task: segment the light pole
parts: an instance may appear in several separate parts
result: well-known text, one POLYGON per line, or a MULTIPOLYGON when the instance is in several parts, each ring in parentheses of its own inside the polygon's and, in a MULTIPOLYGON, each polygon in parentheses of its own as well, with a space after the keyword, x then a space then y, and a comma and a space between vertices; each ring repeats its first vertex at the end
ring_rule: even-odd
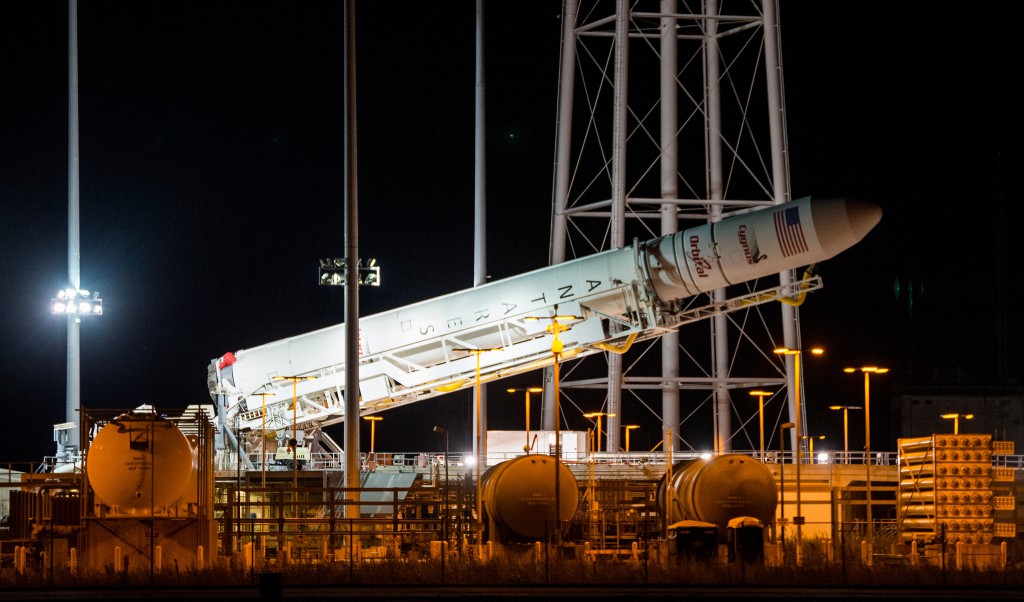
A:
POLYGON ((749 392, 749 395, 759 397, 759 422, 760 444, 760 461, 764 461, 765 454, 764 443, 764 398, 767 396, 772 394, 772 392, 760 390, 754 390, 749 392))
POLYGON ((261 440, 260 449, 261 459, 260 463, 261 467, 261 487, 266 488, 266 473, 265 469, 266 457, 266 397, 273 397, 277 393, 263 392, 253 394, 261 396, 261 440))
POLYGON ((941 415, 941 418, 946 419, 950 419, 954 420, 954 434, 959 434, 959 420, 962 416, 965 420, 970 420, 974 418, 973 414, 948 413, 941 415))
POLYGON ((808 454, 810 458, 810 463, 814 463, 814 440, 816 439, 823 440, 827 437, 824 435, 820 435, 816 437, 812 436, 804 436, 804 438, 808 440, 809 450, 808 454))
POLYGON ((791 422, 781 423, 779 428, 780 432, 780 447, 779 464, 780 486, 780 539, 782 551, 782 562, 784 566, 785 554, 785 515, 784 484, 785 480, 784 476, 785 468, 784 456, 785 446, 785 430, 794 428, 795 424, 791 422))
POLYGON ((864 376, 864 399, 865 421, 865 445, 866 463, 865 470, 866 492, 866 537, 868 545, 869 560, 868 564, 871 565, 871 554, 873 554, 872 488, 870 472, 871 464, 870 417, 870 374, 886 374, 890 369, 872 366, 857 368, 849 367, 844 369, 845 373, 863 372, 864 376))
POLYGON ((293 477, 293 489, 297 490, 297 474, 298 470, 297 455, 297 449, 298 445, 297 436, 297 382, 303 380, 314 380, 318 377, 312 376, 274 376, 272 380, 279 381, 290 380, 293 385, 293 427, 292 438, 290 442, 292 447, 293 477))
POLYGON ((444 435, 444 446, 445 453, 444 457, 445 467, 444 506, 442 530, 441 561, 442 583, 445 581, 445 563, 446 549, 448 542, 448 538, 447 531, 449 519, 449 477, 448 473, 449 457, 449 437, 447 429, 441 426, 434 426, 433 431, 444 435))
POLYGON ((628 456, 630 449, 630 431, 641 427, 638 425, 622 425, 622 428, 625 429, 625 451, 628 456))
POLYGON ((530 450, 532 447, 530 440, 530 393, 542 393, 543 389, 539 387, 530 387, 525 389, 511 388, 506 389, 508 393, 525 392, 525 412, 526 442, 523 449, 526 454, 529 454, 530 450))
POLYGON ((560 492, 560 460, 561 456, 560 421, 559 359, 563 349, 563 344, 560 338, 560 333, 570 327, 562 322, 577 321, 583 318, 573 315, 557 315, 558 306, 556 304, 553 308, 555 315, 549 316, 528 316, 523 319, 530 321, 546 319, 552 320, 545 330, 553 335, 552 343, 553 365, 553 406, 555 418, 554 427, 555 445, 554 480, 555 492, 554 523, 557 543, 561 543, 561 515, 560 492))
MULTIPOLYGON (((77 249, 69 249, 69 275, 72 282, 72 286, 59 290, 51 300, 51 315, 65 315, 67 319, 67 374, 66 421, 75 427, 81 427, 80 410, 80 325, 82 316, 98 316, 103 314, 103 302, 98 292, 78 288, 79 277, 77 249)), ((55 429, 55 437, 58 444, 58 454, 61 460, 74 462, 70 449, 70 428, 55 429)), ((77 246, 77 195, 76 193, 74 214, 75 246, 77 246)), ((81 435, 80 428, 75 433, 81 435)))
POLYGON ((864 409, 860 406, 833 405, 828 408, 832 410, 836 411, 843 410, 844 439, 844 453, 845 463, 849 464, 848 433, 848 410, 857 410, 864 409))
POLYGON ((371 461, 375 462, 375 428, 377 423, 383 420, 383 416, 370 415, 372 416, 365 416, 364 419, 370 422, 371 426, 371 442, 370 455, 371 461))
POLYGON ((595 412, 585 413, 583 417, 591 419, 596 418, 597 432, 596 448, 595 451, 600 452, 601 450, 601 440, 602 432, 601 421, 603 416, 613 417, 617 415, 615 413, 595 412))
POLYGON ((481 466, 484 462, 482 438, 481 396, 480 381, 480 357, 482 353, 493 351, 501 351, 501 348, 453 348, 452 351, 460 351, 475 354, 475 405, 476 455, 475 471, 476 489, 476 513, 479 526, 477 541, 482 546, 483 524, 481 490, 481 466))
MULTIPOLYGON (((802 390, 801 375, 801 361, 803 350, 781 347, 772 351, 777 355, 792 355, 794 362, 794 388, 793 393, 795 416, 795 438, 796 448, 795 452, 796 474, 796 515, 794 519, 797 539, 796 548, 796 563, 799 567, 802 563, 802 525, 804 521, 801 511, 801 465, 802 461, 801 454, 802 421, 801 394, 802 390)), ((814 355, 821 355, 824 351, 820 348, 813 348, 809 351, 814 355)))

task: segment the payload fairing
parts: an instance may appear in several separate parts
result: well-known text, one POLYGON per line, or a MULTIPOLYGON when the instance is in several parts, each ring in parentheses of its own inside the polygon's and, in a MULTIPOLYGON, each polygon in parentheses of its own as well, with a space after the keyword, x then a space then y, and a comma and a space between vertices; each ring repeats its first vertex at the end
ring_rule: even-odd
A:
MULTIPOLYGON (((553 363, 552 339, 547 320, 528 320, 568 313, 581 318, 559 336, 563 345, 561 361, 628 347, 625 343, 659 336, 681 325, 685 300, 702 293, 827 260, 858 242, 882 219, 879 206, 859 201, 805 198, 748 212, 619 249, 603 252, 360 319, 359 348, 360 413, 369 414, 474 385, 478 360, 482 382, 534 370, 553 363), (496 351, 470 355, 457 349, 497 349, 496 351)), ((209 387, 225 422, 246 430, 289 428, 294 420, 300 426, 323 426, 344 420, 345 324, 341 324, 220 356, 209 364, 209 387), (278 375, 317 377, 287 384, 278 396, 265 399, 255 393, 271 390, 278 375), (292 410, 293 385, 300 404, 292 410)))

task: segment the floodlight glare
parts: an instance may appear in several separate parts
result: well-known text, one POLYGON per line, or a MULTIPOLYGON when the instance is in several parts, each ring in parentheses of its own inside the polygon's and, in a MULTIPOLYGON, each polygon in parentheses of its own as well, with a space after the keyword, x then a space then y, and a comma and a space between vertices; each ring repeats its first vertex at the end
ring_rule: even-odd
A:
POLYGON ((81 289, 69 288, 58 290, 51 302, 51 314, 74 315, 102 315, 102 301, 98 292, 81 289))

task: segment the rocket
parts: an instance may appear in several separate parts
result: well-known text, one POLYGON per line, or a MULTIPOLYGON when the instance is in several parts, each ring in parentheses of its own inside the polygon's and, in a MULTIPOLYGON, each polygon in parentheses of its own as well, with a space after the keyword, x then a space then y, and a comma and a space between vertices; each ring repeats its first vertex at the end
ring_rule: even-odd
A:
MULTIPOLYGON (((560 362, 604 351, 624 351, 634 341, 659 336, 678 326, 683 303, 702 293, 825 261, 859 242, 881 220, 881 207, 865 201, 805 198, 732 215, 717 221, 618 249, 606 251, 362 318, 359 322, 359 350, 360 414, 373 413, 474 385, 478 373, 481 383, 540 368, 553 363, 551 317, 572 314, 571 327, 557 333, 562 346, 560 362), (495 349, 484 353, 464 353, 463 349, 495 349)), ((210 393, 228 424, 238 424, 241 430, 290 427, 293 419, 304 425, 324 426, 344 420, 346 324, 341 324, 213 358, 207 371, 210 393), (287 383, 274 399, 254 394, 274 389, 276 375, 306 375, 314 379, 287 383), (292 411, 293 385, 298 407, 292 411)))

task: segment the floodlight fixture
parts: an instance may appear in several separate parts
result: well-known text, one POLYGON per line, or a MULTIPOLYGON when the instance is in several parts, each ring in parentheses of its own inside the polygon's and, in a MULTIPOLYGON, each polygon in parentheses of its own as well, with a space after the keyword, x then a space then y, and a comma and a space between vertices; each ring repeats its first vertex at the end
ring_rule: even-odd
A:
POLYGON ((68 287, 58 291, 51 300, 51 314, 80 316, 91 315, 103 315, 103 301, 98 292, 68 287))
MULTIPOLYGON (((319 261, 319 283, 323 286, 344 286, 346 282, 347 267, 344 258, 326 258, 319 261)), ((357 284, 361 286, 380 286, 381 281, 380 266, 376 266, 376 259, 370 259, 365 266, 360 258, 357 267, 358 272, 357 284)))

